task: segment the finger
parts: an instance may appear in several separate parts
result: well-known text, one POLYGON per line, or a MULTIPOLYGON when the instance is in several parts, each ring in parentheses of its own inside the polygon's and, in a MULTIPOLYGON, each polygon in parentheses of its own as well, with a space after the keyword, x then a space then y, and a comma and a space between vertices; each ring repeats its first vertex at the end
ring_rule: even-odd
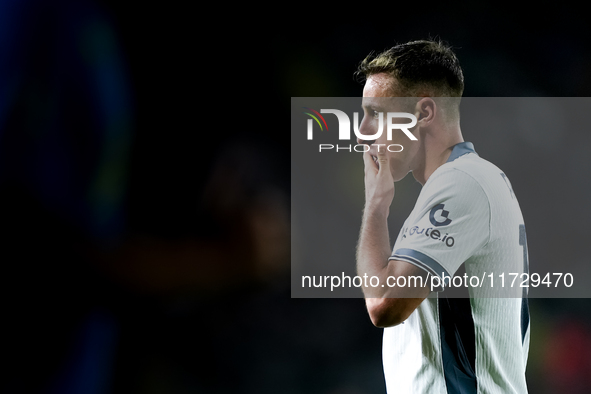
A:
POLYGON ((373 159, 372 155, 368 152, 364 152, 363 155, 364 164, 366 168, 371 168, 378 169, 377 165, 376 164, 373 159))
POLYGON ((389 157, 386 151, 386 149, 379 149, 377 153, 377 161, 379 168, 380 172, 383 172, 382 169, 387 169, 389 164, 389 157))

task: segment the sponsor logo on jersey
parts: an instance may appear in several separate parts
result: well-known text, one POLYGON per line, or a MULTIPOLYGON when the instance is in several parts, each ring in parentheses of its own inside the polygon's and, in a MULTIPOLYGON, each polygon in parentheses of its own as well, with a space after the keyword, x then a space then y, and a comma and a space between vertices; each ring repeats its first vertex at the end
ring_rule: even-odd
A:
POLYGON ((443 234, 438 230, 432 227, 426 228, 421 228, 418 226, 413 226, 413 227, 404 229, 402 237, 403 239, 407 236, 423 235, 431 239, 442 242, 448 247, 453 247, 455 243, 455 239, 447 233, 443 234))
POLYGON ((437 227, 449 225, 452 221, 448 216, 450 212, 444 209, 444 204, 438 204, 432 208, 429 215, 429 219, 432 224, 437 227))

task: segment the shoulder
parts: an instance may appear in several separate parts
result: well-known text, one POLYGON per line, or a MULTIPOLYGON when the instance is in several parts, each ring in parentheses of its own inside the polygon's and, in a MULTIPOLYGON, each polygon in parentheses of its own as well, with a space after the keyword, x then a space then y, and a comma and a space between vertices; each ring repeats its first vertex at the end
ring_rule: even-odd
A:
POLYGON ((425 184, 422 190, 419 198, 425 200, 455 198, 467 199, 480 198, 487 199, 488 178, 492 178, 495 175, 500 176, 491 168, 495 166, 474 154, 467 154, 451 162, 445 163, 434 171, 425 184))
POLYGON ((440 226, 448 220, 456 226, 462 223, 470 228, 481 225, 487 227, 490 221, 491 211, 491 193, 490 180, 495 174, 500 178, 490 163, 480 158, 475 154, 467 154, 450 162, 446 163, 438 168, 427 181, 418 198, 414 213, 419 217, 428 217, 431 224, 440 226), (447 216, 445 221, 442 215, 447 216))
POLYGON ((474 153, 470 153, 457 158, 440 166, 429 178, 423 189, 428 193, 438 193, 442 191, 448 191, 449 193, 466 195, 475 194, 483 194, 487 197, 492 189, 493 190, 505 184, 507 179, 502 170, 492 163, 482 158, 474 153))

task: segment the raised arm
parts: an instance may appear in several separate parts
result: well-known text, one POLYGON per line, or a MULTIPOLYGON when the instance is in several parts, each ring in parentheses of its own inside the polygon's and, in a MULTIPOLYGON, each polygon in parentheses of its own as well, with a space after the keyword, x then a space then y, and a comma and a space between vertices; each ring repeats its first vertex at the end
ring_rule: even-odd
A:
POLYGON ((357 272, 359 276, 376 277, 380 280, 375 287, 376 281, 364 281, 363 290, 369 314, 373 324, 379 327, 395 326, 403 322, 420 304, 430 293, 427 283, 428 273, 422 269, 404 261, 394 260, 388 260, 391 254, 387 219, 395 191, 393 178, 390 171, 388 154, 379 151, 376 162, 368 151, 363 156, 365 167, 365 205, 359 239, 357 247, 357 272), (397 283, 406 283, 404 287, 396 286, 397 283))

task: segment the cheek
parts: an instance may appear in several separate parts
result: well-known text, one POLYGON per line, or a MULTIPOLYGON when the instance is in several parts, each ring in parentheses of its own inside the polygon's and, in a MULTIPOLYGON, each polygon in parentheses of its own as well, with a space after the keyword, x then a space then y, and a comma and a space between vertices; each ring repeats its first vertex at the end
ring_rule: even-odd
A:
POLYGON ((377 139, 377 143, 388 145, 392 142, 388 141, 385 133, 381 133, 383 134, 377 139))
MULTIPOLYGON (((365 115, 359 126, 359 132, 364 135, 372 136, 376 134, 378 131, 379 125, 377 121, 365 115)), ((377 140, 381 140, 382 136, 381 137, 377 140)))
POLYGON ((386 129, 384 125, 380 128, 380 124, 378 120, 377 119, 373 119, 372 122, 373 129, 376 133, 381 130, 381 134, 379 138, 377 139, 382 140, 386 140, 386 129))
MULTIPOLYGON (((403 146, 405 150, 408 149, 409 146, 412 142, 401 130, 397 129, 393 129, 392 132, 392 136, 391 143, 399 144, 403 146)), ((383 133, 387 136, 386 132, 383 133)))

